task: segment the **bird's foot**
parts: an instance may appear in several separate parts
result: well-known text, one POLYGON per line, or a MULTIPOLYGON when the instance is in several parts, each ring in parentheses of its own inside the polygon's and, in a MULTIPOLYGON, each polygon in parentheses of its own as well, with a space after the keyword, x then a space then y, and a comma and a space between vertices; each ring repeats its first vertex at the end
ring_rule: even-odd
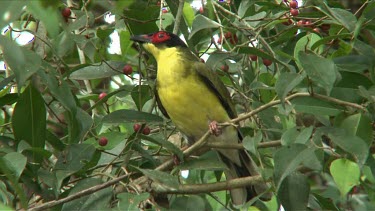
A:
POLYGON ((210 133, 216 136, 219 136, 222 132, 222 131, 219 127, 217 122, 216 121, 212 121, 209 123, 209 127, 210 133))

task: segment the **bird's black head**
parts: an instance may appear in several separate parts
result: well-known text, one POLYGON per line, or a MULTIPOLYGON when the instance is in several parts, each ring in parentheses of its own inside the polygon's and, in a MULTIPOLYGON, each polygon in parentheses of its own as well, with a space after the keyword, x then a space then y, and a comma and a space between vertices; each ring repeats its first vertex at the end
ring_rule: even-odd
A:
POLYGON ((167 47, 187 47, 185 43, 176 35, 175 34, 164 31, 159 31, 157 32, 145 35, 140 35, 132 36, 130 39, 137 42, 142 43, 151 43, 156 46, 160 45, 164 45, 167 47))

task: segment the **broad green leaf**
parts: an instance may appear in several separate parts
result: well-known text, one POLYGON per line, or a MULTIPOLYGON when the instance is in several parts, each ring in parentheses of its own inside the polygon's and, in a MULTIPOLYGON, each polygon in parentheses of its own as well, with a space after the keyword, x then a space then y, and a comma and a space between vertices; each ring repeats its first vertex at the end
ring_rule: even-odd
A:
POLYGON ((95 20, 95 18, 92 12, 88 11, 84 12, 85 11, 75 10, 71 12, 74 12, 77 18, 76 19, 76 20, 69 24, 68 23, 68 28, 65 30, 68 32, 72 32, 72 31, 80 29, 84 27, 89 26, 93 24, 95 20))
POLYGON ((90 144, 71 144, 66 147, 64 152, 60 154, 54 167, 53 171, 56 175, 57 181, 56 188, 59 189, 63 180, 67 177, 83 169, 86 164, 90 162, 96 150, 95 147, 90 144))
POLYGON ((178 168, 178 169, 183 170, 198 170, 217 171, 222 171, 228 169, 228 167, 222 162, 217 159, 217 155, 216 158, 212 157, 200 157, 196 159, 192 159, 184 162, 179 165, 178 168))
POLYGON ((245 16, 250 6, 254 5, 254 2, 253 2, 249 0, 245 0, 241 1, 241 2, 238 9, 238 16, 242 18, 245 16))
POLYGON ((8 77, 3 79, 0 83, 0 90, 4 89, 3 88, 11 83, 15 77, 14 73, 13 75, 12 75, 8 77))
POLYGON ((12 174, 13 177, 17 180, 19 179, 22 173, 25 168, 27 161, 27 159, 23 154, 15 152, 12 152, 5 155, 0 159, 4 160, 2 161, 7 164, 7 167, 12 174))
POLYGON ((58 35, 61 21, 60 14, 56 8, 54 7, 43 7, 42 2, 43 1, 30 1, 26 9, 36 18, 43 22, 47 30, 50 37, 53 38, 57 36, 58 35))
MULTIPOLYGON (((306 50, 310 50, 314 49, 311 47, 322 38, 314 33, 310 33, 300 38, 295 45, 294 50, 294 57, 299 68, 300 66, 301 68, 301 62, 299 57, 299 53, 301 52, 305 52, 306 50)), ((321 52, 322 47, 321 47, 318 49, 314 51, 321 52)))
POLYGON ((257 151, 257 147, 260 142, 262 141, 263 137, 261 132, 257 132, 253 137, 247 136, 242 140, 244 148, 250 152, 255 155, 258 155, 257 151))
POLYGON ((346 71, 358 73, 362 73, 367 70, 371 65, 371 61, 366 57, 362 55, 349 55, 347 56, 337 57, 333 59, 334 62, 336 66, 339 71, 346 71))
POLYGON ((192 29, 188 39, 189 39, 197 32, 203 29, 218 28, 222 26, 218 23, 204 16, 199 14, 195 18, 192 25, 192 29))
POLYGON ((294 127, 290 129, 283 133, 281 137, 281 141, 282 145, 290 145, 295 142, 296 139, 300 133, 297 129, 298 128, 294 127))
POLYGON ((360 184, 360 170, 359 166, 355 163, 347 159, 337 159, 331 163, 330 170, 332 176, 335 182, 343 197, 355 186, 360 184))
POLYGON ((308 149, 305 145, 299 144, 291 144, 293 145, 283 147, 278 150, 275 154, 274 157, 275 167, 274 174, 275 182, 277 186, 277 188, 279 188, 281 184, 286 177, 291 174, 298 168, 300 164, 304 162, 315 158, 316 156, 313 149, 309 148, 308 149))
MULTIPOLYGON (((39 92, 30 84, 24 91, 21 95, 14 109, 12 120, 12 124, 15 137, 18 141, 25 140, 32 147, 40 148, 44 148, 45 144, 46 118, 46 110, 44 100, 39 92)), ((36 154, 34 154, 34 162, 40 162, 39 158, 41 158, 36 154)))
POLYGON ((291 100, 291 101, 294 106, 294 107, 297 112, 306 113, 317 115, 324 116, 324 115, 335 116, 342 112, 345 109, 339 106, 335 106, 325 101, 324 101, 310 97, 301 97, 291 100))
POLYGON ((373 134, 372 123, 369 117, 368 116, 361 113, 357 113, 359 114, 355 114, 348 117, 341 123, 340 127, 345 129, 348 134, 359 137, 370 147, 373 140, 373 134))
POLYGON ((310 189, 306 176, 299 173, 294 173, 290 175, 289 175, 284 179, 279 188, 277 194, 280 201, 282 205, 285 210, 306 210, 309 197, 310 189))
POLYGON ((0 45, 3 51, 3 57, 7 64, 14 72, 17 81, 17 85, 20 89, 24 85, 28 78, 32 76, 36 72, 40 69, 41 63, 41 58, 34 52, 24 48, 19 47, 16 43, 8 39, 3 36, 0 36, 0 45))
POLYGON ((326 7, 329 11, 331 16, 344 26, 348 31, 353 32, 355 29, 355 25, 357 21, 357 20, 354 14, 346 10, 338 8, 329 8, 328 6, 326 7))
POLYGON ((183 13, 184 18, 186 22, 189 27, 192 27, 195 15, 194 16, 194 11, 192 7, 188 2, 184 2, 183 13))
POLYGON ((159 183, 163 186, 165 186, 172 189, 177 189, 179 186, 178 178, 167 173, 161 171, 145 169, 139 169, 144 175, 148 177, 152 180, 159 183))
POLYGON ((69 134, 69 138, 68 143, 77 143, 81 141, 91 127, 93 123, 93 121, 90 115, 86 112, 79 108, 74 116, 70 111, 66 115, 66 119, 68 123, 69 134))
MULTIPOLYGON (((110 202, 113 196, 113 192, 111 187, 105 188, 90 194, 68 202, 63 204, 61 211, 82 210, 107 210, 110 206, 110 202)), ((104 182, 100 179, 94 178, 88 178, 80 181, 75 185, 69 193, 68 197, 86 189, 102 184, 104 182)))
POLYGON ((285 98, 289 92, 293 90, 305 77, 305 75, 296 73, 284 72, 283 74, 282 72, 276 82, 275 86, 275 90, 277 93, 282 103, 283 105, 284 103, 285 98))
POLYGON ((204 199, 201 196, 197 195, 191 195, 189 196, 181 196, 176 198, 171 202, 170 209, 172 210, 179 211, 198 210, 210 210, 210 208, 205 206, 208 206, 204 199))
POLYGON ((151 92, 152 90, 150 86, 148 85, 138 85, 134 87, 131 92, 131 96, 136 105, 138 110, 142 110, 142 109, 146 102, 153 98, 151 92))
POLYGON ((313 132, 314 127, 313 126, 309 126, 311 127, 303 128, 299 134, 296 138, 295 144, 296 143, 306 144, 309 141, 311 136, 313 132))
POLYGON ((144 112, 142 112, 134 110, 121 109, 113 112, 103 117, 102 121, 103 123, 114 124, 119 124, 127 122, 162 122, 163 118, 159 116, 152 114, 144 112))
POLYGON ((70 74, 69 78, 79 80, 87 80, 105 78, 110 77, 114 75, 122 74, 122 69, 125 65, 125 63, 124 62, 114 61, 108 61, 104 63, 104 62, 91 65, 92 66, 87 66, 77 70, 70 74))
POLYGON ((163 149, 164 148, 178 156, 179 159, 182 160, 184 159, 182 151, 175 145, 169 141, 162 138, 159 138, 142 135, 140 134, 139 136, 144 140, 151 141, 149 142, 155 143, 159 145, 163 146, 163 149))
POLYGON ((328 95, 331 91, 336 80, 336 76, 337 72, 336 67, 332 60, 327 59, 311 53, 300 52, 298 55, 299 60, 303 69, 304 69, 311 80, 316 84, 321 87, 325 89, 328 95))
POLYGON ((0 25, 2 26, 1 28, 12 22, 17 20, 23 11, 19 8, 23 8, 30 2, 26 0, 20 0, 16 1, 10 0, 2 0, 4 1, 0 1, 0 14, 4 14, 3 15, 0 19, 0 25))
POLYGON ((18 100, 19 97, 18 94, 14 93, 10 93, 12 94, 7 94, 1 97, 0 98, 0 107, 2 107, 6 105, 10 105, 14 103, 18 100))
POLYGON ((358 160, 357 162, 362 166, 366 161, 369 152, 367 143, 364 140, 357 136, 352 135, 347 132, 343 129, 339 128, 328 128, 328 137, 336 144, 341 148, 354 156, 354 158, 358 160))
POLYGON ((144 201, 145 201, 150 198, 150 193, 146 193, 148 192, 144 193, 140 193, 139 195, 131 193, 121 193, 116 196, 119 200, 118 205, 118 209, 121 210, 139 210, 139 204, 144 201))

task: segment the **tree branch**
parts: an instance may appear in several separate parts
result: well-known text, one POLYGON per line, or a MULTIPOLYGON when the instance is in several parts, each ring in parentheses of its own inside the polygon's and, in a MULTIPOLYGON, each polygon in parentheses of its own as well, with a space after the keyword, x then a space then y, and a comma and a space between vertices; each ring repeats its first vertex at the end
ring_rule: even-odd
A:
POLYGON ((29 209, 29 211, 34 211, 45 210, 60 204, 68 202, 88 195, 108 187, 117 183, 129 176, 131 174, 127 174, 125 175, 119 176, 118 178, 111 180, 102 184, 97 185, 86 189, 58 200, 55 200, 47 202, 29 209))
POLYGON ((151 186, 154 192, 158 193, 171 194, 194 194, 214 192, 218 191, 235 189, 238 188, 250 186, 263 182, 264 182, 263 178, 259 175, 256 176, 253 176, 238 178, 230 180, 219 182, 204 184, 202 184, 180 185, 177 189, 167 187, 156 182, 152 182, 151 186))
MULTIPOLYGON (((225 149, 244 149, 244 147, 242 143, 233 144, 229 143, 217 142, 209 142, 204 145, 210 148, 225 149)), ((268 142, 263 142, 258 144, 257 148, 264 148, 277 147, 281 146, 281 141, 266 141, 268 142)))

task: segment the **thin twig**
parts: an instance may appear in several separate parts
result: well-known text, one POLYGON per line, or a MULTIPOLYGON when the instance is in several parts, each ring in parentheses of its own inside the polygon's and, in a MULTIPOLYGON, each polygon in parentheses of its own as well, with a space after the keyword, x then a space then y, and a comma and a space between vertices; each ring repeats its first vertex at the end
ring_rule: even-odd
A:
POLYGON ((173 30, 174 35, 175 34, 177 34, 179 29, 180 23, 182 19, 183 10, 184 6, 184 0, 179 0, 179 4, 177 13, 175 18, 175 22, 173 30))
POLYGON ((43 204, 29 209, 29 211, 34 211, 45 210, 60 204, 68 202, 96 192, 103 189, 115 184, 128 177, 131 174, 126 174, 128 175, 123 175, 118 177, 118 178, 111 180, 102 184, 97 185, 83 190, 71 195, 61 199, 57 200, 50 201, 43 204))

